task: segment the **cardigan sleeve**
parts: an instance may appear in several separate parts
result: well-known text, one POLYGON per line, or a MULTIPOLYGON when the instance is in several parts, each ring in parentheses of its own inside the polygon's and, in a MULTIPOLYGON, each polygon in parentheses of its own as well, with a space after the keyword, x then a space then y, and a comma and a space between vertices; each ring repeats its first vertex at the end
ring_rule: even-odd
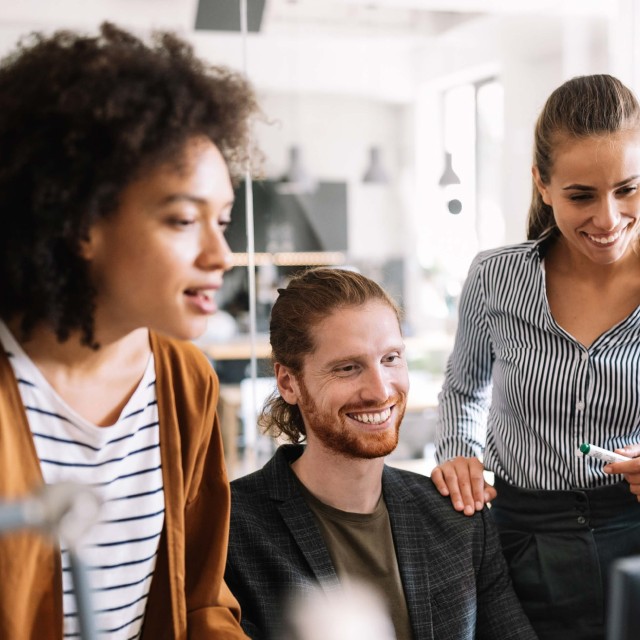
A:
POLYGON ((224 464, 222 445, 217 415, 213 422, 213 430, 207 446, 203 443, 201 454, 203 459, 202 472, 196 497, 187 504, 185 511, 185 584, 187 608, 188 638, 214 638, 222 640, 233 640, 246 637, 239 625, 240 607, 224 581, 224 572, 226 561, 228 541, 230 505, 229 486, 224 464))
MULTIPOLYGON (((229 640, 246 639, 240 625, 240 607, 224 581, 228 542, 230 510, 230 491, 225 465, 219 421, 216 411, 219 389, 217 377, 209 361, 194 345, 155 337, 155 346, 163 471, 165 483, 165 528, 167 567, 166 579, 171 602, 164 602, 165 609, 170 607, 175 636, 179 638, 229 640)), ((155 613, 164 620, 170 612, 162 610, 162 601, 156 601, 155 613)), ((153 621, 155 628, 161 623, 153 621)))

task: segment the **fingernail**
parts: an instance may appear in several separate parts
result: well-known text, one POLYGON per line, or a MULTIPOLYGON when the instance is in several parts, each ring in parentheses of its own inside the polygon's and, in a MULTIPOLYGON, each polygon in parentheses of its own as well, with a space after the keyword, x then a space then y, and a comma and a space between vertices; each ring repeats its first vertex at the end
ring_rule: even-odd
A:
POLYGON ((484 506, 482 502, 480 501, 476 501, 475 506, 477 511, 478 511, 482 510, 483 506, 484 506))

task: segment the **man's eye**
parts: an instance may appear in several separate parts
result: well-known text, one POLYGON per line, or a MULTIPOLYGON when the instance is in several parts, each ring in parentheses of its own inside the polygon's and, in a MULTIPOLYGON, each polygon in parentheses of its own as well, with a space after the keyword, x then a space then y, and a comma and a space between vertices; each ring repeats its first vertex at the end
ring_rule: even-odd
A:
POLYGON ((341 373, 350 373, 356 370, 356 366, 352 364, 348 364, 350 365, 344 365, 337 368, 336 367, 336 372, 341 373))

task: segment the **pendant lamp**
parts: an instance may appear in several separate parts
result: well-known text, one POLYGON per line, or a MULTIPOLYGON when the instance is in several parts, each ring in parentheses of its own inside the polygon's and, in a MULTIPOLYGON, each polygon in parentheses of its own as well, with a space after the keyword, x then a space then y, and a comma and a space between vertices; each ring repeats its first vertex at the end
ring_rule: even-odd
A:
POLYGON ((439 185, 444 187, 445 186, 460 184, 460 180, 459 178, 453 169, 452 164, 452 154, 449 152, 445 152, 445 167, 441 177, 439 181, 439 185))
POLYGON ((442 175, 439 181, 439 186, 441 186, 446 193, 447 207, 449 213, 456 215, 460 214, 463 208, 462 203, 457 194, 459 190, 454 186, 460 184, 460 179, 453 169, 452 164, 452 154, 445 151, 445 167, 442 175))
POLYGON ((316 183, 306 169, 302 159, 302 149, 297 145, 292 145, 289 150, 289 165, 286 172, 282 177, 278 188, 283 193, 308 193, 314 191, 316 183))
POLYGON ((381 149, 377 146, 372 146, 369 151, 369 163, 362 179, 364 183, 375 184, 387 184, 389 181, 388 175, 382 164, 381 157, 381 149))

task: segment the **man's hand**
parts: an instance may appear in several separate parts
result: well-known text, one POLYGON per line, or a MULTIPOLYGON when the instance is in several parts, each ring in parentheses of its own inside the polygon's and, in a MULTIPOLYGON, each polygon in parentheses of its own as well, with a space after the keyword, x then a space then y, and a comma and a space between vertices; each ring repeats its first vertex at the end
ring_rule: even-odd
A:
MULTIPOLYGON (((444 496, 450 496, 452 504, 455 510, 460 511, 469 516, 482 509, 485 503, 495 498, 497 494, 495 488, 486 482, 483 475, 484 467, 478 458, 459 456, 434 468, 431 474, 431 478, 438 491, 444 496)), ((640 497, 640 468, 638 474, 638 493, 640 497)))
POLYGON ((602 469, 609 474, 622 474, 630 486, 630 490, 636 497, 640 503, 640 456, 640 444, 633 444, 619 449, 615 449, 615 452, 631 458, 628 462, 621 462, 609 463, 602 469))

